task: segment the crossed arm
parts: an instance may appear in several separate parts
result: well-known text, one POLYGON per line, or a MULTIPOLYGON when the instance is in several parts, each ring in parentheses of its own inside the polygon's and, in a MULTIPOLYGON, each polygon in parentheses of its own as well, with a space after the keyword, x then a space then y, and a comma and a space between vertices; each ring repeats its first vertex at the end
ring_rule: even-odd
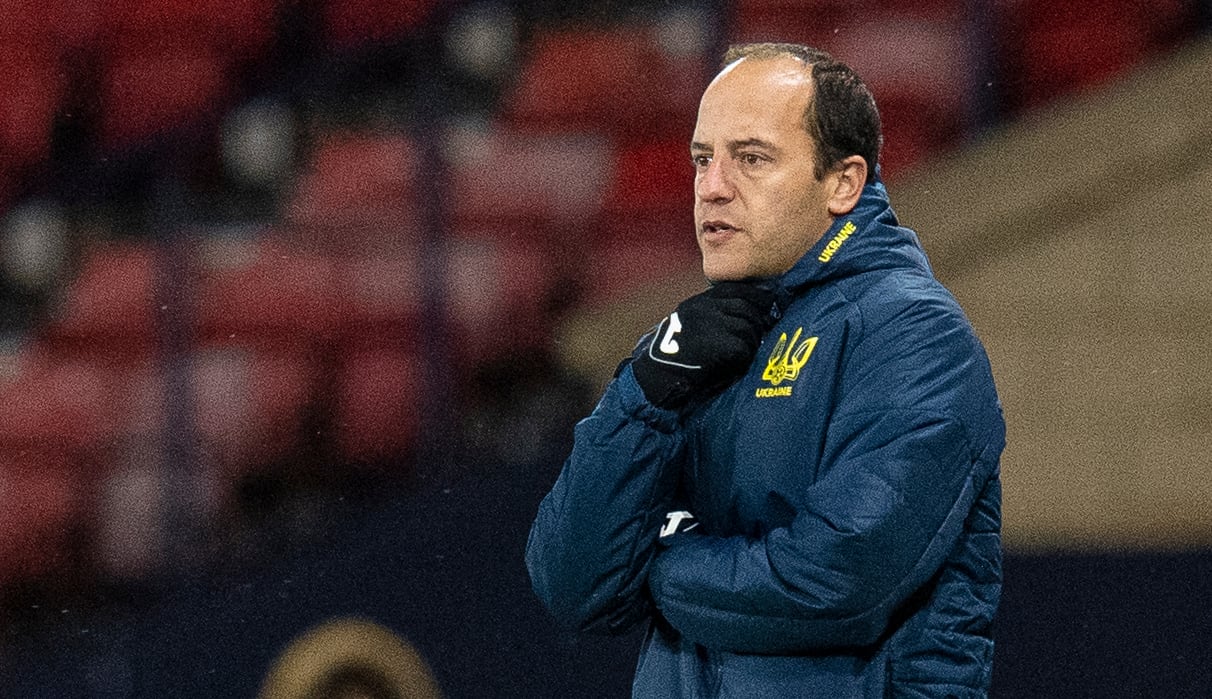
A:
POLYGON ((555 487, 543 502, 528 543, 527 560, 536 592, 554 614, 572 627, 620 632, 656 612, 687 638, 715 649, 746 653, 792 653, 872 644, 884 634, 899 606, 938 572, 962 533, 965 519, 995 468, 1000 444, 984 445, 954 413, 955 401, 934 401, 935 394, 964 387, 969 382, 965 361, 926 343, 903 344, 914 349, 857 372, 849 394, 832 417, 825 453, 826 475, 807 489, 803 506, 790 523, 758 537, 687 535, 667 547, 658 546, 657 535, 671 506, 685 449, 674 415, 647 404, 628 369, 611 384, 595 412, 577 427, 576 445, 555 487), (871 398, 888 395, 888 384, 907 387, 891 403, 871 398))

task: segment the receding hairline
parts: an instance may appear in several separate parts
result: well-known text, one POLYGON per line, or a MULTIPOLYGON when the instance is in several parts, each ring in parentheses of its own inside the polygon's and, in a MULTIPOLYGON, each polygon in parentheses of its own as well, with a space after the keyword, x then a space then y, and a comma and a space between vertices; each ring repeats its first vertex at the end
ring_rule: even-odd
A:
POLYGON ((811 66, 793 56, 772 54, 768 56, 742 56, 727 64, 717 73, 708 86, 708 90, 718 83, 725 80, 743 65, 751 66, 755 64, 770 64, 790 59, 795 61, 794 66, 789 63, 782 67, 770 70, 765 79, 773 79, 795 92, 804 91, 808 99, 806 114, 814 113, 813 103, 815 99, 816 85, 811 66))
POLYGON ((819 167, 832 166, 848 155, 858 154, 868 162, 868 180, 875 178, 879 153, 882 145, 881 120, 870 90, 854 70, 825 50, 802 44, 778 42, 754 42, 729 45, 722 58, 719 77, 749 59, 753 61, 768 61, 786 58, 803 67, 810 92, 803 124, 817 145, 819 167), (855 123, 853 128, 842 126, 839 119, 855 123))
POLYGON ((797 74, 802 80, 807 99, 802 115, 801 125, 819 147, 821 135, 816 125, 816 80, 813 74, 813 64, 808 62, 804 57, 792 51, 772 48, 777 45, 763 44, 744 44, 730 47, 725 55, 722 68, 711 81, 712 86, 727 76, 748 60, 753 63, 767 63, 788 59, 795 62, 798 67, 797 74))
POLYGON ((767 63, 785 59, 793 60, 798 66, 799 70, 809 83, 814 82, 812 73, 813 67, 811 63, 807 63, 803 58, 790 53, 771 53, 763 54, 741 55, 730 61, 725 61, 713 81, 732 72, 743 63, 767 63))
POLYGON ((810 73, 813 66, 818 60, 828 59, 829 55, 821 51, 797 44, 789 44, 769 42, 734 44, 726 50, 721 61, 721 72, 746 59, 752 59, 756 61, 772 60, 782 58, 789 58, 798 62, 810 73))

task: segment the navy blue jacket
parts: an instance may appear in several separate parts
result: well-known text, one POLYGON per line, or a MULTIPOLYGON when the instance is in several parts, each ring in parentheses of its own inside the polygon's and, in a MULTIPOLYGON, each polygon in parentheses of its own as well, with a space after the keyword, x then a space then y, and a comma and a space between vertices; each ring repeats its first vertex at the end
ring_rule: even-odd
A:
POLYGON ((627 365, 610 384, 593 413, 576 426, 574 447, 553 489, 541 505, 526 549, 534 591, 558 619, 576 628, 621 632, 644 620, 650 623, 634 679, 634 697, 984 697, 993 665, 991 627, 1001 588, 999 457, 1004 445, 1004 424, 985 352, 956 301, 933 277, 914 232, 899 226, 881 183, 868 185, 852 215, 841 218, 781 280, 793 300, 763 343, 748 373, 716 398, 682 417, 648 404, 627 365), (658 536, 670 511, 691 511, 698 526, 672 536, 658 536))

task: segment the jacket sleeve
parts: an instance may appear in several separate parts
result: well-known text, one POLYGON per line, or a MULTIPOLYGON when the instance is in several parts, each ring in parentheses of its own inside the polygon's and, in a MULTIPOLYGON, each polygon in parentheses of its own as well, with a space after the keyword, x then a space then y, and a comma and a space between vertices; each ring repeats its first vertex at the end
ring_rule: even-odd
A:
POLYGON ((984 352, 961 316, 955 322, 926 303, 880 321, 880 330, 861 341, 845 364, 839 401, 829 422, 821 468, 825 474, 809 487, 794 518, 758 537, 684 537, 657 556, 648 582, 660 614, 686 637, 713 649, 750 653, 794 653, 873 644, 888 630, 899 607, 939 572, 960 537, 971 508, 995 469, 1005 435, 984 352))
POLYGON ((646 588, 647 572, 655 552, 656 540, 676 485, 682 448, 675 414, 648 404, 628 365, 607 388, 595 411, 575 427, 573 448, 554 486, 542 502, 528 538, 526 560, 534 591, 560 623, 576 629, 622 633, 650 613, 651 605, 646 588))

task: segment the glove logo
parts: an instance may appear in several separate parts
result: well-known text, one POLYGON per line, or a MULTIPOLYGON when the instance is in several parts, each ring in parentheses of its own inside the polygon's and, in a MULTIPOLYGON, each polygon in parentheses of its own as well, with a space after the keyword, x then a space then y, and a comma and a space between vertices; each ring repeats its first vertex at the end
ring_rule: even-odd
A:
POLYGON ((658 363, 690 370, 698 370, 703 368, 701 364, 690 364, 677 362, 665 357, 676 355, 681 348, 674 336, 682 330, 682 326, 678 313, 674 312, 662 322, 648 347, 647 353, 650 358, 658 363), (656 341, 659 336, 660 342, 656 341))
POLYGON ((669 324, 659 346, 660 351, 666 354, 676 354, 680 348, 678 343, 674 336, 681 331, 682 327, 680 319, 677 312, 673 312, 669 318, 669 324))
POLYGON ((786 333, 782 333, 771 354, 761 378, 777 388, 757 388, 757 397, 791 396, 791 386, 778 387, 785 381, 794 382, 807 362, 819 338, 814 336, 800 342, 800 337, 803 331, 802 327, 797 329, 789 341, 786 333))

